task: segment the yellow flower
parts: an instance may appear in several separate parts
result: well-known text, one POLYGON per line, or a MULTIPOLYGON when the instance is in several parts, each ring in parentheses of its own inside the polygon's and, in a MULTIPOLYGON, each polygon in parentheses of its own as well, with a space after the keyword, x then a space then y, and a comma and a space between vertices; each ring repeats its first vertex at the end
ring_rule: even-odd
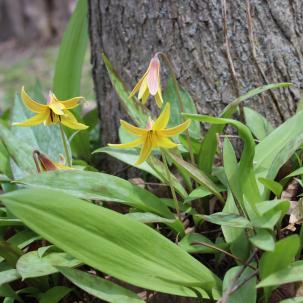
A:
POLYGON ((70 170, 74 168, 69 167, 64 165, 64 160, 63 158, 63 163, 59 163, 55 162, 50 159, 45 155, 37 150, 34 150, 33 152, 33 156, 36 166, 38 173, 49 171, 58 170, 70 170))
POLYGON ((51 91, 49 94, 48 103, 45 105, 34 101, 25 91, 22 86, 21 95, 23 102, 32 112, 37 113, 36 115, 22 122, 16 122, 12 125, 19 126, 32 126, 44 123, 44 125, 47 125, 60 123, 68 127, 73 129, 82 130, 88 128, 88 126, 78 122, 75 117, 68 109, 72 109, 79 105, 79 101, 84 98, 80 97, 76 97, 68 100, 63 101, 59 101, 55 95, 51 91))
POLYGON ((142 99, 142 103, 145 104, 150 94, 154 96, 157 104, 160 109, 163 103, 163 102, 161 90, 160 75, 160 62, 157 56, 154 56, 151 60, 149 66, 147 70, 143 76, 138 82, 130 94, 129 98, 133 97, 138 91, 138 100, 142 99))
POLYGON ((130 148, 142 145, 140 155, 138 159, 134 165, 138 165, 144 162, 149 156, 152 150, 153 149, 158 147, 163 148, 174 148, 179 145, 168 138, 179 134, 186 130, 189 126, 191 122, 190 120, 187 120, 181 124, 176 126, 172 128, 166 128, 169 121, 170 115, 170 105, 171 104, 167 103, 164 109, 156 121, 154 123, 150 118, 148 122, 146 129, 139 128, 134 126, 123 120, 120 121, 123 128, 130 133, 134 135, 140 137, 135 140, 128 143, 120 144, 107 144, 111 147, 118 148, 130 148))

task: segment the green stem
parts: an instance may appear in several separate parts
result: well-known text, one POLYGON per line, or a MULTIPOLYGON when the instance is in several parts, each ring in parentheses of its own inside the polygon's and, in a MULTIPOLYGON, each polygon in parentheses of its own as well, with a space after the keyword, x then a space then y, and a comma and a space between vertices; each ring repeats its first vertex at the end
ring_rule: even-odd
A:
MULTIPOLYGON (((177 94, 177 98, 179 106, 180 112, 185 112, 184 105, 182 100, 179 86, 176 78, 174 69, 168 57, 165 53, 161 52, 157 53, 157 54, 161 55, 164 59, 169 70, 169 72, 172 78, 175 89, 177 94)), ((195 161, 193 151, 188 128, 185 132, 188 146, 191 160, 192 164, 195 165, 195 161)), ((182 120, 185 121, 185 119, 182 115, 182 120)))
POLYGON ((66 159, 67 165, 67 166, 71 167, 72 165, 71 159, 68 149, 67 138, 64 131, 62 124, 60 122, 60 131, 63 145, 66 159))
POLYGON ((161 153, 163 161, 167 176, 167 180, 169 184, 173 198, 175 204, 175 208, 176 210, 177 216, 180 220, 181 222, 180 210, 179 205, 176 194, 175 189, 173 185, 170 171, 168 165, 167 160, 165 154, 165 153, 161 148, 161 153))

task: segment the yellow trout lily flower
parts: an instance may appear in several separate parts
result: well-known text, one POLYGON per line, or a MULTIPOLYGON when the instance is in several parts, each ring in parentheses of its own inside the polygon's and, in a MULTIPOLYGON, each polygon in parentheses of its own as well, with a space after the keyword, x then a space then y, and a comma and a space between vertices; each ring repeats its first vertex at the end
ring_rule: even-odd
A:
POLYGON ((161 148, 174 148, 179 146, 168 138, 174 136, 175 136, 183 132, 190 126, 191 120, 187 120, 181 124, 176 126, 172 128, 166 128, 169 121, 170 115, 170 105, 171 104, 167 103, 164 109, 156 121, 154 123, 150 118, 148 122, 146 129, 139 128, 134 126, 123 120, 120 121, 122 126, 125 130, 139 138, 135 140, 128 143, 120 144, 107 144, 111 147, 118 148, 130 148, 142 145, 141 151, 138 159, 134 165, 138 165, 144 162, 149 156, 152 150, 153 149, 158 147, 161 148))
POLYGON ((22 87, 21 95, 23 102, 32 112, 37 113, 36 115, 22 122, 16 122, 12 124, 15 126, 34 126, 43 123, 47 126, 47 125, 60 123, 70 128, 78 130, 82 130, 88 128, 88 126, 78 122, 73 114, 68 110, 77 107, 81 99, 84 99, 81 97, 76 97, 68 100, 62 101, 58 100, 56 96, 51 92, 49 94, 48 103, 45 105, 33 100, 25 91, 24 87, 22 87))
POLYGON ((70 170, 74 169, 70 167, 64 165, 64 159, 61 160, 63 160, 62 163, 58 163, 53 161, 44 154, 38 151, 39 150, 34 150, 33 152, 33 156, 38 173, 50 171, 59 170, 70 170))
POLYGON ((157 56, 154 56, 151 60, 149 66, 147 70, 143 76, 138 82, 130 94, 129 98, 133 97, 138 91, 138 100, 142 99, 142 103, 145 104, 150 94, 154 96, 157 104, 159 108, 161 108, 163 103, 161 88, 160 77, 160 62, 157 56))

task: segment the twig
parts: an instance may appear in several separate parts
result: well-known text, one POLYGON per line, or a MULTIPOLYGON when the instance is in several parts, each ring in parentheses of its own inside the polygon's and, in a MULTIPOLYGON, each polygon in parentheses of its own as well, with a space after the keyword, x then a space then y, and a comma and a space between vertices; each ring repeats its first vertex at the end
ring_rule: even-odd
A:
POLYGON ((235 255, 229 252, 209 243, 201 241, 202 242, 198 241, 200 242, 194 242, 190 244, 195 245, 201 245, 214 249, 223 253, 231 257, 244 265, 244 270, 245 268, 245 267, 249 267, 255 270, 256 268, 249 264, 250 262, 242 260, 242 259, 235 255))

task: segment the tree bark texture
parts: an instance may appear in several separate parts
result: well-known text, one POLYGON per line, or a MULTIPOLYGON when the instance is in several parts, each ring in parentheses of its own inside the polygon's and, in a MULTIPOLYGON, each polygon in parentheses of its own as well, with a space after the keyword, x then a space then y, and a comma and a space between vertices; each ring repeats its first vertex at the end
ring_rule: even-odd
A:
POLYGON ((117 130, 122 111, 117 97, 114 92, 101 57, 101 52, 105 51, 115 67, 129 85, 133 86, 145 70, 152 55, 157 51, 163 51, 169 54, 177 72, 178 81, 189 91, 196 103, 200 113, 217 114, 236 97, 257 86, 275 82, 290 82, 294 84, 291 88, 276 90, 262 95, 250 104, 275 124, 279 123, 294 114, 303 86, 303 1, 299 0, 186 0, 182 1, 168 0, 89 0, 90 33, 94 81, 102 127, 102 137, 104 143, 117 141, 117 130))

